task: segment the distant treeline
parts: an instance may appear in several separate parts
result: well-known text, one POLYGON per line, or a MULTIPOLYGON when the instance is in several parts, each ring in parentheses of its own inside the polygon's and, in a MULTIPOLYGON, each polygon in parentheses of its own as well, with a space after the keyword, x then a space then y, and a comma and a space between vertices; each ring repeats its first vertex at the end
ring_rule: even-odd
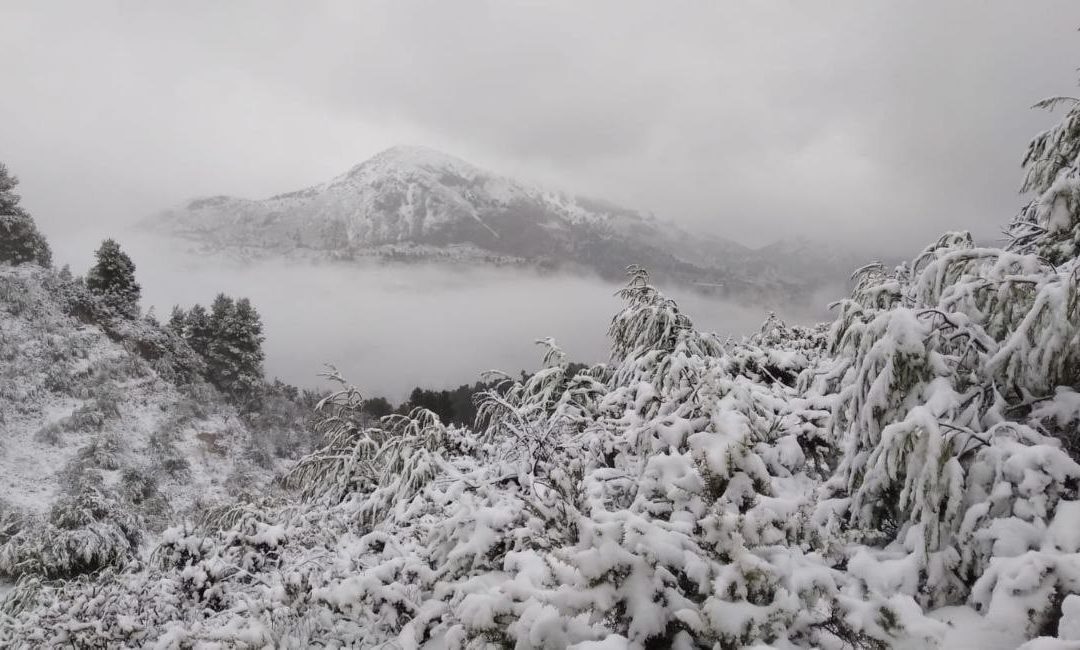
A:
MULTIPOLYGON (((507 379, 500 379, 485 382, 481 381, 471 384, 462 384, 456 388, 439 390, 417 387, 412 390, 407 400, 395 407, 387 398, 381 396, 365 399, 362 411, 372 418, 378 418, 395 413, 406 414, 416 408, 424 408, 435 413, 443 423, 464 426, 472 426, 475 420, 477 411, 476 396, 481 393, 498 389, 507 379)), ((571 375, 587 367, 585 364, 571 363, 568 368, 571 375)), ((520 381, 528 380, 529 374, 520 370, 520 381)))

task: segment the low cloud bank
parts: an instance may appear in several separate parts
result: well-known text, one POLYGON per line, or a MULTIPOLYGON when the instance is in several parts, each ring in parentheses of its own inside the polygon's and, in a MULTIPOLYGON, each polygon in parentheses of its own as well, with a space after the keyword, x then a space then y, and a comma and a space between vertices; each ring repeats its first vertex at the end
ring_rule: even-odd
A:
MULTIPOLYGON (((591 276, 542 273, 521 269, 395 264, 305 264, 268 261, 245 265, 169 251, 171 247, 151 238, 128 237, 121 242, 135 260, 144 292, 144 308, 153 307, 159 319, 167 318, 172 305, 210 304, 217 292, 250 297, 262 315, 266 331, 267 373, 303 387, 323 385, 318 376, 329 362, 366 393, 402 400, 414 386, 447 387, 474 382, 485 370, 498 369, 513 373, 538 367, 541 351, 532 343, 538 338, 553 336, 573 360, 592 362, 605 360, 608 354, 607 325, 622 303, 614 294, 620 287, 591 276)), ((756 329, 767 314, 762 308, 744 306, 669 287, 660 287, 677 300, 699 328, 739 337, 756 329)), ((780 313, 787 320, 810 322, 823 317, 824 306, 815 313, 780 313)))

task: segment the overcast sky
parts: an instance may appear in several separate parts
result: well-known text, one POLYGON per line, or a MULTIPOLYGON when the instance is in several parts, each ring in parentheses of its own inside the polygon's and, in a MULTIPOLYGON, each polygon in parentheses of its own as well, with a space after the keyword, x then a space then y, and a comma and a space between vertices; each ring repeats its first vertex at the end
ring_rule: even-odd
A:
POLYGON ((908 2, 276 2, 62 2, 5 0, 0 8, 3 101, 0 105, 0 156, 20 178, 25 203, 61 252, 86 248, 121 224, 197 195, 228 194, 257 198, 326 180, 386 147, 401 143, 433 146, 499 172, 599 197, 758 245, 790 234, 830 235, 874 249, 916 246, 948 229, 969 228, 991 236, 1020 206, 1018 163, 1027 140, 1053 118, 1027 107, 1046 95, 1074 93, 1080 56, 1080 3, 1075 0, 908 2))

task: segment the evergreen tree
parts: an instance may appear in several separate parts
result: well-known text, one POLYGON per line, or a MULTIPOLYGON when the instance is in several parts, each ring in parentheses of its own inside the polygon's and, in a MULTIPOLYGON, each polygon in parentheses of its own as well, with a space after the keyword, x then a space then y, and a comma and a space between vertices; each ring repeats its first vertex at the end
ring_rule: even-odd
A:
POLYGON ((239 298, 235 304, 235 314, 236 328, 233 333, 232 346, 237 362, 238 372, 237 378, 241 385, 248 389, 252 388, 263 380, 263 363, 265 355, 262 349, 262 344, 265 339, 260 315, 255 309, 248 298, 239 298))
POLYGON ((18 182, 17 178, 9 173, 5 165, 0 162, 0 263, 17 264, 35 263, 45 267, 51 266, 52 260, 51 249, 42 234, 38 231, 32 218, 19 204, 20 196, 13 191, 18 182))
POLYGON ((262 379, 262 365, 264 354, 261 347, 263 340, 261 319, 247 298, 236 300, 219 293, 212 306, 208 321, 210 336, 205 355, 208 364, 209 380, 220 389, 236 397, 249 396, 262 379))
POLYGON ((206 351, 206 356, 208 367, 208 379, 222 390, 227 390, 232 384, 235 374, 235 366, 231 346, 231 342, 235 321, 235 301, 231 298, 222 293, 217 295, 211 306, 208 322, 211 334, 206 351))
POLYGON ((185 329, 186 313, 184 309, 178 305, 174 305, 171 312, 170 317, 167 323, 167 327, 172 331, 178 335, 183 336, 185 329))
POLYGON ((362 411, 373 419, 378 419, 393 413, 394 409, 391 403, 384 397, 379 396, 374 398, 364 399, 362 411))
POLYGON ((139 313, 139 301, 141 294, 141 287, 135 280, 135 266, 129 256, 121 250, 119 245, 114 239, 106 239, 96 253, 96 263, 89 271, 87 277, 87 287, 95 294, 101 297, 108 306, 118 314, 130 318, 136 318, 139 313))
POLYGON ((206 363, 206 379, 220 389, 234 397, 248 398, 254 396, 255 389, 262 383, 264 354, 262 350, 263 336, 261 318, 247 298, 235 299, 220 293, 215 299, 209 311, 198 303, 186 311, 178 306, 173 308, 168 324, 169 328, 182 336, 188 344, 206 363))
POLYGON ((196 304, 184 315, 183 330, 183 335, 192 349, 205 359, 208 355, 210 344, 213 338, 213 332, 210 322, 210 316, 202 305, 196 304))

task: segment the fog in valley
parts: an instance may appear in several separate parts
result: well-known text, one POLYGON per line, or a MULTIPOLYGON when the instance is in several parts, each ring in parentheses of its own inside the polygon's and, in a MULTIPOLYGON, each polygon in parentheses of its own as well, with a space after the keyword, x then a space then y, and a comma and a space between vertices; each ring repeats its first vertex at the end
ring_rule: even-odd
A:
MULTIPOLYGON (((188 253, 183 245, 131 231, 120 239, 135 261, 146 308, 152 307, 158 318, 166 320, 173 305, 210 304, 217 293, 250 297, 262 316, 266 337, 266 372, 301 387, 325 387, 319 376, 330 363, 367 395, 383 395, 396 402, 405 398, 413 387, 444 388, 476 382, 486 370, 500 370, 515 375, 521 370, 532 371, 540 366, 542 351, 533 341, 553 336, 572 360, 589 363, 608 360, 607 326, 623 303, 614 294, 621 287, 590 274, 427 264, 327 263, 282 262, 274 259, 245 264, 188 253)), ((700 328, 738 338, 757 329, 768 314, 763 307, 742 306, 676 287, 669 292, 700 328)), ((843 288, 822 291, 817 311, 805 307, 777 313, 791 322, 815 322, 827 316, 824 302, 843 288)), ((88 266, 93 256, 72 252, 72 260, 82 258, 88 266)))

